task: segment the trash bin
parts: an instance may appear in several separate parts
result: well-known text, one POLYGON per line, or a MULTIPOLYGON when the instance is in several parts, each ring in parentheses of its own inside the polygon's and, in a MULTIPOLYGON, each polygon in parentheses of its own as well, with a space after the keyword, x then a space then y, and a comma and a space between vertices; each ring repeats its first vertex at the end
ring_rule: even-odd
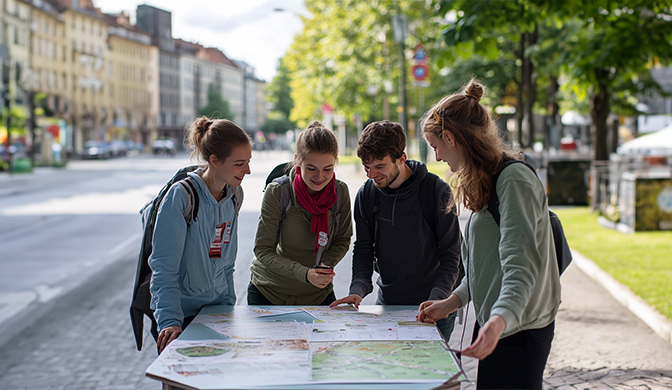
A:
POLYGON ((22 173, 31 172, 32 170, 32 165, 30 159, 26 157, 20 157, 22 158, 17 158, 14 160, 13 167, 13 172, 18 173, 22 173))

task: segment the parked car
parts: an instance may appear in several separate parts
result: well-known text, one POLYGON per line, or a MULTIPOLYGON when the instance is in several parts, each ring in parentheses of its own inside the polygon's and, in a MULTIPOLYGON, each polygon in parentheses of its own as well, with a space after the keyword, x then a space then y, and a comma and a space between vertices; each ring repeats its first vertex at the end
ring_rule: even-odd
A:
POLYGON ((82 157, 85 159, 106 159, 112 157, 112 151, 110 147, 110 144, 102 141, 87 141, 84 146, 84 151, 82 157))
POLYGON ((162 154, 169 155, 175 155, 175 146, 173 140, 169 139, 158 139, 153 142, 152 146, 152 150, 154 155, 158 155, 162 154))
POLYGON ((127 154, 127 146, 126 142, 119 140, 114 140, 110 142, 110 146, 111 152, 114 157, 122 156, 126 156, 127 154))

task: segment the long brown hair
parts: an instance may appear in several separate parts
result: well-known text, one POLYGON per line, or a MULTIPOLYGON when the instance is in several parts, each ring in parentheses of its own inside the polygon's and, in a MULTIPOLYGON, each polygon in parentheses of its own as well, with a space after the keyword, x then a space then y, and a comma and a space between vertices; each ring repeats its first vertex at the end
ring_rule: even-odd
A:
POLYGON ((514 155, 506 147, 490 114, 480 102, 484 92, 484 87, 473 78, 460 92, 443 98, 427 112, 423 125, 423 132, 432 134, 444 142, 445 132, 449 132, 453 135, 456 145, 460 147, 464 158, 463 163, 452 179, 456 181, 455 196, 451 202, 449 209, 458 201, 471 211, 479 211, 487 204, 492 192, 492 176, 500 170, 504 159, 515 159, 514 155))

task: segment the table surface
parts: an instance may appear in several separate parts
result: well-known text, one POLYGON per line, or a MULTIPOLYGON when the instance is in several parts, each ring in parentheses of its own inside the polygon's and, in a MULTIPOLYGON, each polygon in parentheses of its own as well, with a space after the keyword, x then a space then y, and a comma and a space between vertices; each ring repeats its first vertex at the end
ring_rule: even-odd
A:
MULTIPOLYGON (((316 384, 280 386, 249 387, 245 389, 266 389, 270 390, 277 389, 327 389, 332 390, 339 389, 352 390, 350 389, 382 390, 387 389, 394 390, 398 389, 427 390, 435 388, 437 383, 382 383, 378 384, 370 383, 359 383, 357 384, 316 384)), ((179 340, 189 341, 221 339, 224 340, 229 338, 220 334, 200 323, 191 323, 180 336, 179 340)), ((273 315, 255 319, 255 321, 266 321, 270 322, 285 321, 292 321, 312 323, 316 318, 305 312, 292 313, 273 315)), ((396 306, 362 305, 358 308, 362 311, 375 313, 402 310, 417 310, 419 306, 406 306, 402 305, 396 306)), ((215 305, 204 307, 199 314, 210 314, 233 313, 240 311, 247 310, 248 306, 236 306, 215 305)), ((185 388, 171 382, 161 381, 165 383, 163 384, 176 389, 185 388)), ((305 308, 309 306, 282 306, 282 308, 295 309, 305 308)), ((155 378, 154 379, 161 380, 161 378, 155 378)), ((266 306, 259 306, 262 308, 266 306)))

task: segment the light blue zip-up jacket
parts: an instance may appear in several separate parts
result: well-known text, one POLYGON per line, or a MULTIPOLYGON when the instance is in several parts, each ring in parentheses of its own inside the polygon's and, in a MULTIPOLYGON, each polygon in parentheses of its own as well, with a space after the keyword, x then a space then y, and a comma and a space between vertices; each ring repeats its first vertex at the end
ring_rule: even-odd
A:
POLYGON ((232 196, 233 192, 231 186, 227 185, 227 195, 218 202, 214 198, 199 175, 202 169, 188 173, 192 179, 199 197, 199 208, 196 220, 192 222, 188 228, 183 215, 187 202, 187 194, 177 183, 171 187, 160 205, 153 237, 153 251, 149 259, 149 264, 153 272, 150 287, 152 296, 151 305, 160 330, 166 327, 176 325, 181 327, 185 317, 196 315, 203 306, 216 304, 234 305, 236 300, 233 279, 234 265, 237 253, 237 230, 238 218, 232 196), (224 224, 224 230, 231 223, 231 235, 228 244, 222 243, 221 258, 209 258, 210 244, 215 240, 215 229, 217 225, 224 224))

